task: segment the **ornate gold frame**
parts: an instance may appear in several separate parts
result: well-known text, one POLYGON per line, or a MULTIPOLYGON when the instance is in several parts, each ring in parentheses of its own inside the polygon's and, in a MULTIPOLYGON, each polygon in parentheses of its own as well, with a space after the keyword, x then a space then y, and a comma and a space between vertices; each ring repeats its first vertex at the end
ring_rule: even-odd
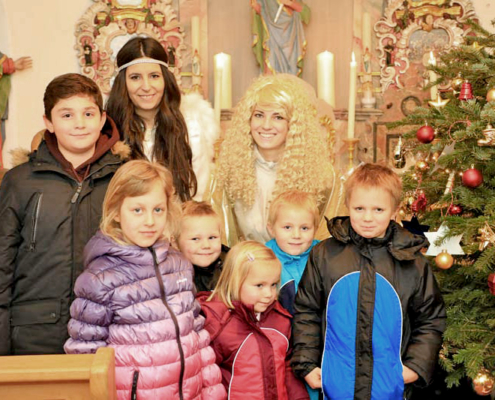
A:
POLYGON ((91 78, 99 85, 102 92, 106 95, 110 92, 112 80, 116 73, 115 56, 111 46, 113 40, 120 37, 125 41, 125 36, 133 37, 138 35, 151 37, 159 41, 167 52, 168 46, 173 47, 175 62, 169 69, 173 72, 180 87, 181 85, 181 71, 183 63, 183 53, 185 49, 183 29, 171 4, 173 0, 158 0, 153 4, 148 0, 141 0, 139 7, 121 5, 115 0, 92 0, 95 2, 77 22, 75 31, 76 43, 74 47, 76 51, 82 74, 91 78))
POLYGON ((468 28, 463 29, 458 26, 470 19, 476 19, 475 11, 471 0, 453 0, 448 8, 448 0, 427 0, 413 3, 409 0, 390 0, 382 18, 374 25, 374 30, 378 38, 379 61, 381 70, 380 81, 383 93, 391 84, 401 88, 405 87, 400 77, 408 70, 410 64, 409 57, 409 42, 412 34, 418 30, 437 29, 445 30, 448 35, 448 44, 445 49, 461 43, 465 35, 469 32, 468 28), (432 15, 432 22, 428 29, 419 19, 428 15, 432 15), (399 22, 404 18, 404 14, 409 17, 404 28, 399 22))

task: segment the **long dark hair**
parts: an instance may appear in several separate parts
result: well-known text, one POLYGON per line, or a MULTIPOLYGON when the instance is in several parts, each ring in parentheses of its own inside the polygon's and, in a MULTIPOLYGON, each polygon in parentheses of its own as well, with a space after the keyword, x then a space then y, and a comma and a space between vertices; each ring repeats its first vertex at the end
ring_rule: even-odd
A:
MULTIPOLYGON (((192 153, 188 140, 187 126, 179 108, 181 99, 180 91, 174 76, 166 67, 160 65, 165 83, 164 93, 155 118, 156 130, 153 154, 154 158, 165 165, 172 173, 177 194, 182 201, 190 200, 197 190, 197 181, 192 166, 192 153)), ((142 118, 136 113, 136 109, 129 96, 126 84, 126 71, 124 68, 116 77, 107 102, 107 113, 116 123, 122 138, 131 146, 131 159, 146 159, 143 148, 145 124, 142 118)), ((135 59, 146 57, 167 62, 167 54, 159 42, 152 38, 137 37, 130 40, 122 47, 117 56, 117 63, 119 67, 135 59)))

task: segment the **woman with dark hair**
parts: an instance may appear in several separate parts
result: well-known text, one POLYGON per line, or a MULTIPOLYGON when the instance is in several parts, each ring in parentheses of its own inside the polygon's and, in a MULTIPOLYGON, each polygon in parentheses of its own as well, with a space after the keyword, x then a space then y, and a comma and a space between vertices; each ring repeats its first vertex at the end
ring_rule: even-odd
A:
POLYGON ((197 192, 197 182, 192 165, 192 153, 189 143, 186 122, 180 110, 181 94, 174 76, 168 69, 166 52, 159 42, 152 38, 137 37, 128 41, 117 54, 118 75, 116 77, 107 102, 107 113, 116 123, 122 138, 131 146, 131 159, 146 159, 162 163, 172 172, 175 189, 181 201, 190 200, 197 192))

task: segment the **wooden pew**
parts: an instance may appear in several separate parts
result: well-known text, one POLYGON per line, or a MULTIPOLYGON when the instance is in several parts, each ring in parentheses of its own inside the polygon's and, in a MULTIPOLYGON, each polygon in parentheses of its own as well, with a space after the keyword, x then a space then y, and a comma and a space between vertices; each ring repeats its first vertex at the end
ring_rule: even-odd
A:
POLYGON ((0 357, 0 400, 116 400, 114 349, 109 347, 98 348, 96 354, 80 355, 47 355, 25 356, 10 356, 0 357))

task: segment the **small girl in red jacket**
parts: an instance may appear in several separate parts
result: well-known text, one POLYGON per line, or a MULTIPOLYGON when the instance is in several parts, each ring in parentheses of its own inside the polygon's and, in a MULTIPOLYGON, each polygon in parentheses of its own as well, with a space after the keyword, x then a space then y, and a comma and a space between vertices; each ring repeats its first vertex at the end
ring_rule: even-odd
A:
POLYGON ((236 244, 227 255, 217 286, 211 295, 207 298, 207 294, 201 296, 202 310, 206 317, 205 328, 209 331, 212 340, 211 344, 216 354, 216 363, 220 366, 222 373, 222 382, 229 393, 229 400, 244 399, 269 400, 274 399, 289 400, 309 399, 304 384, 295 377, 288 363, 289 353, 289 342, 291 327, 291 315, 277 302, 278 288, 280 281, 281 265, 271 249, 255 241, 247 241, 236 244))

